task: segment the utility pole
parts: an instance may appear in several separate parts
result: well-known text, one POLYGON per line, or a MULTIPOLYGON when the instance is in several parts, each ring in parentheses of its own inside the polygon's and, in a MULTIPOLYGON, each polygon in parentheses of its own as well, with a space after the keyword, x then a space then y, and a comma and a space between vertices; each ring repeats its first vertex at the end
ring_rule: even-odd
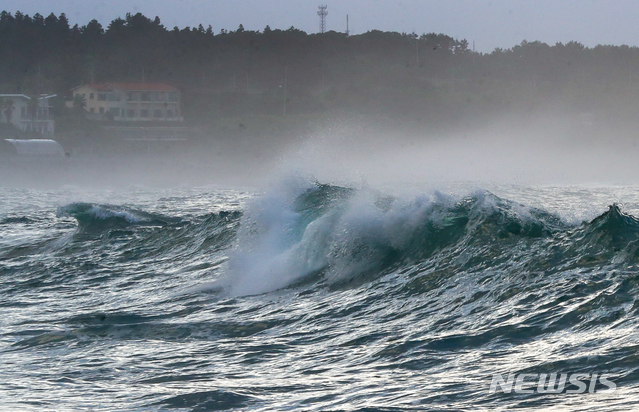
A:
POLYGON ((284 84, 284 92, 283 111, 283 116, 286 116, 287 96, 287 66, 285 67, 284 84))
POLYGON ((346 36, 349 36, 349 16, 347 13, 346 18, 346 36))
POLYGON ((472 63, 474 67, 475 64, 475 42, 473 39, 472 48, 472 63))
POLYGON ((41 71, 41 65, 38 65, 38 73, 37 90, 37 94, 39 98, 42 93, 41 86, 41 76, 42 78, 41 71))
POLYGON ((328 13, 326 5, 322 5, 318 6, 319 11, 317 13, 320 18, 320 22, 319 26, 320 30, 320 33, 324 33, 326 30, 326 17, 328 13))

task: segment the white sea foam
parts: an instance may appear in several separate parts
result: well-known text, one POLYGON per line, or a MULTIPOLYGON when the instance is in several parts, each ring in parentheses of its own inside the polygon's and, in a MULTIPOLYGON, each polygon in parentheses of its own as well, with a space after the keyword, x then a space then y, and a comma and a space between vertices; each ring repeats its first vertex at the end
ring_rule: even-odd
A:
POLYGON ((109 208, 99 205, 93 205, 88 213, 99 219, 106 220, 112 218, 121 218, 125 220, 129 223, 140 223, 146 220, 131 211, 124 209, 109 208))
POLYGON ((328 282, 337 282, 378 267, 388 250, 403 250, 411 239, 424 223, 426 218, 436 226, 442 218, 439 211, 433 209, 434 204, 450 206, 454 203, 454 198, 439 193, 418 196, 409 200, 385 198, 375 191, 367 188, 355 191, 349 198, 335 204, 323 214, 305 225, 300 213, 294 210, 294 202, 297 197, 313 187, 309 183, 296 181, 294 186, 281 186, 256 200, 245 213, 236 246, 229 254, 227 275, 214 286, 226 286, 232 295, 247 295, 264 293, 284 287, 314 272, 322 271, 328 282))

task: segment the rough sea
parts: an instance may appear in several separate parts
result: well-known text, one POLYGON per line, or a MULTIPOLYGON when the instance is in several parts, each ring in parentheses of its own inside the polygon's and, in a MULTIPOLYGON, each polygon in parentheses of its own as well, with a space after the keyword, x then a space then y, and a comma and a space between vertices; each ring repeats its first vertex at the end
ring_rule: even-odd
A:
POLYGON ((378 189, 362 184, 347 185, 291 177, 260 191, 212 188, 155 189, 142 187, 88 191, 69 186, 57 190, 0 188, 0 410, 7 411, 423 411, 585 411, 630 411, 639 403, 639 224, 639 190, 625 186, 470 186, 378 189), (555 379, 565 384, 553 393, 542 390, 555 379), (503 385, 490 391, 496 377, 503 377, 503 385))

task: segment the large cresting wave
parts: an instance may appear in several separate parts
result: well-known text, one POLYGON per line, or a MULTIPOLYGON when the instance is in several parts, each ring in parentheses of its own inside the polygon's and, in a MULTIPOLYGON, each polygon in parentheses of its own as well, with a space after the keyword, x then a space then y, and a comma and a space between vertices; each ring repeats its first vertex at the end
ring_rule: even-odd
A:
POLYGON ((259 294, 288 286, 308 277, 315 277, 332 285, 352 282, 357 279, 374 278, 393 271, 430 271, 437 267, 452 273, 496 271, 527 273, 538 271, 560 272, 576 264, 585 267, 612 262, 625 265, 635 264, 638 256, 636 241, 639 236, 639 222, 634 217, 624 214, 616 204, 593 221, 580 224, 568 223, 555 214, 500 198, 487 191, 477 191, 465 197, 457 197, 436 192, 407 199, 385 195, 372 189, 357 189, 317 183, 297 183, 258 198, 245 211, 235 247, 230 253, 227 276, 219 282, 234 295, 259 294))

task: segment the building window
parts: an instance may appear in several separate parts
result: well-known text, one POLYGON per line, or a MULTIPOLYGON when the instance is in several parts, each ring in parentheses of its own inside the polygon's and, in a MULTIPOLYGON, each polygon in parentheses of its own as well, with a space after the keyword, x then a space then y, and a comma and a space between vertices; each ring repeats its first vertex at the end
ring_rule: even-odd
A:
POLYGON ((99 110, 100 113, 103 114, 104 114, 104 107, 100 107, 99 110))
POLYGON ((135 116, 135 110, 133 109, 127 109, 127 117, 130 118, 134 118, 135 116))
POLYGON ((141 92, 141 101, 151 101, 151 94, 147 92, 141 92))
POLYGON ((119 117, 120 115, 120 109, 118 108, 113 108, 113 107, 109 109, 109 113, 115 117, 119 117))
POLYGON ((140 101, 140 92, 128 92, 126 93, 127 101, 140 101))
POLYGON ((179 97, 178 93, 168 93, 168 101, 171 102, 177 102, 179 101, 179 97))
POLYGON ((140 109, 140 117, 143 118, 147 118, 149 117, 148 110, 149 109, 140 109))
POLYGON ((107 94, 105 93, 98 93, 98 101, 106 101, 107 99, 107 94))
POLYGON ((93 100, 94 100, 94 93, 90 93, 90 99, 93 100))

